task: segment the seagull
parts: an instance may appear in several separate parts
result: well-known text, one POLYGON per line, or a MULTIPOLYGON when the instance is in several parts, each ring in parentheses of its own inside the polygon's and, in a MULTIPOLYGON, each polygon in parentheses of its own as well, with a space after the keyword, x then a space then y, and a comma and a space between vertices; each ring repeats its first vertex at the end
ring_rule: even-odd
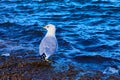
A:
POLYGON ((41 41, 40 45, 39 46, 39 53, 42 57, 43 54, 45 59, 47 61, 49 61, 48 58, 52 55, 56 53, 58 48, 58 43, 55 35, 56 29, 54 25, 53 24, 49 24, 44 27, 42 28, 44 28, 48 31, 47 32, 45 36, 41 41))

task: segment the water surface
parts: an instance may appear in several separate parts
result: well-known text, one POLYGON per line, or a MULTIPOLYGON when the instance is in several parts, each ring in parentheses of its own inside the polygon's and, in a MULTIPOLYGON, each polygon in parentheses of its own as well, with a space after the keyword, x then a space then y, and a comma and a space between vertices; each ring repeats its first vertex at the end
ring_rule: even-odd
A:
POLYGON ((39 44, 41 40, 44 36, 46 32, 43 28, 41 27, 50 23, 56 25, 57 30, 56 35, 57 38, 59 43, 59 48, 55 59, 61 64, 64 62, 69 62, 76 65, 86 69, 93 69, 102 70, 102 71, 107 67, 114 65, 120 68, 120 3, 118 2, 106 2, 102 1, 102 2, 91 1, 87 2, 83 1, 76 1, 78 0, 72 1, 59 1, 46 1, 38 0, 40 1, 35 0, 31 1, 17 1, 13 0, 9 1, 2 0, 1 2, 0 0, 0 49, 0 54, 8 54, 13 55, 11 54, 16 54, 20 56, 39 56, 38 50, 39 44), (95 65, 93 66, 90 65, 95 65))

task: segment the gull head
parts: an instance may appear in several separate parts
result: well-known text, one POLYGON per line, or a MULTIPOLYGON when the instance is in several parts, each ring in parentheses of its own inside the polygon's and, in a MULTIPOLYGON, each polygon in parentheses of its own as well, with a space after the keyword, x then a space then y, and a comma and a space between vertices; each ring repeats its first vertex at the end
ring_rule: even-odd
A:
POLYGON ((56 29, 54 25, 53 24, 49 24, 44 27, 42 28, 44 28, 48 31, 54 31, 52 32, 56 31, 56 29))
POLYGON ((45 28, 47 30, 47 34, 45 35, 50 36, 54 36, 55 34, 56 29, 54 25, 53 24, 49 24, 44 27, 42 28, 45 28))

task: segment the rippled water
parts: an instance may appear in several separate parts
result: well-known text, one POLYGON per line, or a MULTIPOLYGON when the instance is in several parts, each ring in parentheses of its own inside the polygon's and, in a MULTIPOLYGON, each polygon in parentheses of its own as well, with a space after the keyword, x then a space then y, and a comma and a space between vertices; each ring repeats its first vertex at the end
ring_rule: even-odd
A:
POLYGON ((120 60, 120 3, 116 2, 112 3, 113 2, 93 2, 89 1, 89 2, 74 0, 76 1, 70 1, 68 0, 64 1, 58 0, 60 1, 44 1, 40 0, 26 1, 17 1, 13 0, 9 1, 1 0, 3 1, 0 1, 0 48, 0 54, 4 54, 8 53, 13 54, 17 54, 25 56, 30 56, 39 55, 38 51, 38 47, 41 40, 44 36, 46 32, 45 30, 41 28, 42 26, 50 23, 56 25, 57 29, 56 35, 59 43, 59 49, 57 55, 61 56, 61 57, 59 61, 63 62, 63 58, 69 59, 70 58, 74 58, 87 55, 88 56, 93 56, 98 55, 104 57, 108 57, 109 59, 113 59, 120 60))

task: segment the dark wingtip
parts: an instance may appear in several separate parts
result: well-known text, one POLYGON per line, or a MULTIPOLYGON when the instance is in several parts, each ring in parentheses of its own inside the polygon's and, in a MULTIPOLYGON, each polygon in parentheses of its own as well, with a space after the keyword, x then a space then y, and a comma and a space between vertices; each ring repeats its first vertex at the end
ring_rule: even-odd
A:
POLYGON ((41 60, 45 60, 46 55, 45 54, 44 52, 40 57, 41 57, 41 60))

